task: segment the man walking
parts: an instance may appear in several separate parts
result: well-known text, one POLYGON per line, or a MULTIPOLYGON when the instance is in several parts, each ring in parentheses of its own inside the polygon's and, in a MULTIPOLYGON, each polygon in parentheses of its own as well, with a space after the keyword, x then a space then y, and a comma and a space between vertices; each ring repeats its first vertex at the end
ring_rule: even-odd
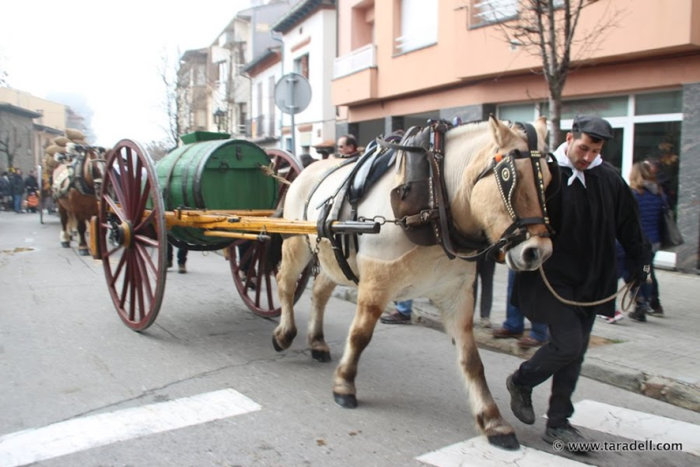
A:
POLYGON ((511 409, 519 421, 534 425, 535 417, 531 399, 532 389, 552 377, 552 385, 546 430, 543 439, 549 443, 559 440, 570 450, 581 449, 571 443, 585 442, 585 438, 568 422, 574 411, 571 399, 578 379, 596 315, 614 316, 614 301, 609 301, 599 306, 589 306, 585 303, 602 299, 614 293, 617 285, 615 239, 619 240, 626 253, 628 269, 635 283, 646 281, 647 245, 642 234, 636 202, 630 189, 613 166, 603 161, 600 155, 604 143, 613 137, 612 127, 606 120, 593 116, 577 116, 565 141, 554 153, 560 167, 562 183, 549 185, 558 192, 549 194, 547 204, 556 234, 553 238, 553 254, 543 266, 545 275, 559 296, 578 305, 564 304, 550 292, 538 271, 517 273, 513 297, 528 320, 549 325, 550 342, 539 348, 530 360, 524 362, 505 382, 511 396, 511 409))

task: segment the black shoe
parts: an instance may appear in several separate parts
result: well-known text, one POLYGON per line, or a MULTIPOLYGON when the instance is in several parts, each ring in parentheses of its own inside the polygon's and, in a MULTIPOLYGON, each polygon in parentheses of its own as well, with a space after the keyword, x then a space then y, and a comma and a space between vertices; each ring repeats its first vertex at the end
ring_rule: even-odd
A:
POLYGON ((558 452, 563 448, 574 453, 586 453, 590 448, 585 443, 589 442, 581 434, 578 430, 569 424, 559 427, 547 427, 542 439, 553 446, 558 452))
POLYGON ((511 397, 511 409, 514 415, 522 422, 529 425, 535 424, 535 416, 531 400, 532 388, 515 384, 513 381, 513 375, 510 375, 506 381, 506 385, 511 397))
POLYGON ((187 270, 185 264, 179 264, 178 267, 178 273, 183 274, 187 273, 187 270))
POLYGON ((173 262, 172 260, 168 260, 167 264, 167 268, 169 269, 173 267, 173 262))
POLYGON ((636 321, 641 322, 645 322, 647 321, 646 317, 646 313, 640 310, 636 310, 630 313, 629 312, 628 317, 636 321))
POLYGON ((663 317, 664 315, 664 311, 663 307, 658 300, 656 301, 652 301, 650 305, 651 309, 651 311, 647 313, 649 314, 658 317, 663 317))
POLYGON ((397 311, 388 315, 383 315, 380 319, 381 322, 385 324, 412 324, 411 317, 403 314, 397 311))

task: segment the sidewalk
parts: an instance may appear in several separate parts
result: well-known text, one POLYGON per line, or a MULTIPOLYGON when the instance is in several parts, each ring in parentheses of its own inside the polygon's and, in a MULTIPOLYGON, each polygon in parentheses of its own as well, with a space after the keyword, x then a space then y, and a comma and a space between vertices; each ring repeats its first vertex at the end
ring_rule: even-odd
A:
MULTIPOLYGON (((627 317, 615 324, 609 324, 601 319, 596 321, 591 338, 591 343, 583 365, 582 375, 606 383, 695 411, 700 413, 700 303, 700 276, 657 270, 661 299, 666 315, 663 319, 649 316, 646 323, 635 322, 627 317)), ((480 348, 503 352, 528 359, 536 349, 523 350, 518 347, 515 339, 496 339, 491 336, 491 329, 480 328, 477 305, 475 335, 480 348)), ((497 264, 494 280, 494 301, 491 314, 491 322, 494 327, 499 327, 505 319, 505 298, 507 282, 507 267, 497 264)), ((438 311, 427 299, 416 299, 414 303, 414 321, 434 329, 443 330, 438 311)), ((356 295, 355 289, 338 287, 333 295, 354 302, 356 295)))

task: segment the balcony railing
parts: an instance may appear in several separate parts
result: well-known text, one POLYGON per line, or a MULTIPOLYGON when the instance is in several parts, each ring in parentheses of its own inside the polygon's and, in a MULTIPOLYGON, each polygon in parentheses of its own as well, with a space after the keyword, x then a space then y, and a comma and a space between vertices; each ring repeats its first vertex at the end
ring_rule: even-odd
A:
POLYGON ((260 115, 248 121, 251 125, 250 132, 250 136, 254 138, 270 137, 274 137, 276 128, 275 115, 260 115))
POLYGON ((353 51, 349 54, 339 57, 334 60, 334 66, 333 79, 349 75, 362 70, 376 66, 376 46, 373 44, 369 44, 353 51))

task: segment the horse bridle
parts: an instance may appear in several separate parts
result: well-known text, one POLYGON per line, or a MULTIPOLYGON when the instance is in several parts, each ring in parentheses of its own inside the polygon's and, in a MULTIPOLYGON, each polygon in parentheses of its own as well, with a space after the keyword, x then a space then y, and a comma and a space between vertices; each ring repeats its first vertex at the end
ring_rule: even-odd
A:
POLYGON ((528 151, 512 150, 506 155, 497 153, 486 168, 479 175, 476 179, 475 184, 493 172, 501 198, 513 222, 504 232, 498 241, 479 253, 493 256, 497 261, 502 262, 507 251, 532 236, 526 226, 541 224, 545 226, 547 231, 538 235, 542 237, 551 237, 554 233, 547 211, 544 181, 542 169, 542 158, 550 167, 550 172, 557 173, 558 169, 556 159, 549 154, 543 154, 537 150, 537 133, 531 124, 517 122, 514 126, 519 126, 525 131, 528 141, 528 151), (533 170, 542 217, 519 217, 514 206, 512 197, 518 182, 517 171, 515 165, 516 159, 529 159, 533 170))

